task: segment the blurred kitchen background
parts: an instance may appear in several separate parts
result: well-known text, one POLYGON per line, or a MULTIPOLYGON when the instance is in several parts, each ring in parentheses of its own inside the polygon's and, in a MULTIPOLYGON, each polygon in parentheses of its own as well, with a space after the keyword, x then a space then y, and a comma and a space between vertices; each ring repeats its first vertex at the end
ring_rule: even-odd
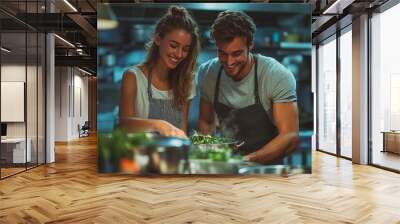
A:
MULTIPOLYGON (((293 73, 297 81, 297 90, 299 113, 301 143, 297 155, 289 159, 299 160, 297 163, 308 164, 311 171, 311 138, 313 127, 313 96, 311 89, 311 6, 307 4, 288 4, 276 3, 272 4, 254 3, 182 3, 178 5, 187 8, 200 26, 201 40, 201 50, 198 60, 198 65, 218 55, 209 30, 212 23, 219 13, 224 10, 242 10, 252 17, 257 26, 257 30, 254 39, 255 48, 253 52, 272 57, 278 60, 293 73)), ((142 62, 146 54, 144 46, 152 37, 156 21, 165 13, 170 4, 145 4, 107 3, 98 5, 98 46, 97 50, 98 58, 97 78, 98 96, 97 110, 98 132, 109 132, 113 129, 118 117, 119 91, 123 73, 128 67, 142 62)), ((192 101, 189 113, 189 134, 197 130, 199 110, 199 88, 197 88, 197 95, 192 101)))

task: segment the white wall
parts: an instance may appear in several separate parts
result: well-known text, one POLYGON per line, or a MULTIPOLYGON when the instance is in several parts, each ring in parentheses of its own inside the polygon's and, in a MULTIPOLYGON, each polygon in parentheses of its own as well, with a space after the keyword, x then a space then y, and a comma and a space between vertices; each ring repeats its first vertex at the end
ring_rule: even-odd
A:
MULTIPOLYGON (((25 65, 11 64, 8 65, 6 64, 1 66, 1 80, 4 81, 20 81, 25 82, 25 65)), ((28 71, 30 69, 29 65, 28 67, 28 71)))
POLYGON ((55 127, 56 125, 55 132, 55 141, 67 141, 68 139, 68 109, 69 106, 68 103, 69 98, 68 93, 69 80, 68 71, 68 67, 56 67, 55 70, 55 127))
POLYGON ((56 131, 55 136, 55 141, 67 141, 79 138, 78 128, 78 124, 83 125, 88 119, 88 78, 84 76, 84 73, 80 72, 78 69, 70 67, 56 67, 56 77, 55 108, 56 131))
POLYGON ((73 94, 74 102, 72 125, 72 133, 71 131, 72 136, 77 137, 79 133, 77 128, 78 124, 83 125, 85 121, 88 121, 88 105, 89 107, 88 98, 88 77, 84 76, 81 75, 85 75, 79 71, 75 69, 74 72, 74 90, 73 94))

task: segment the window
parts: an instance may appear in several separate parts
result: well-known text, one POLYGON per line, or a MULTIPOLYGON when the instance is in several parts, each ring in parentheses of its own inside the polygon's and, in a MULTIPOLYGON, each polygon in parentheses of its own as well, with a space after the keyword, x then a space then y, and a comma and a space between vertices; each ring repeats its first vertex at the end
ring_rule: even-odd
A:
POLYGON ((348 30, 344 30, 342 35, 340 37, 340 154, 345 157, 352 158, 352 93, 352 38, 351 25, 348 30))
POLYGON ((332 153, 336 153, 336 105, 336 74, 337 76, 336 67, 336 37, 332 36, 327 42, 320 45, 318 49, 318 106, 318 134, 317 138, 318 144, 318 149, 324 151, 332 153))
MULTIPOLYGON (((5 116, 1 118, 1 124, 7 126, 7 133, 4 133, 0 146, 0 177, 1 179, 37 166, 46 162, 45 161, 45 67, 44 69, 46 55, 45 48, 45 34, 35 28, 30 27, 10 15, 0 12, 0 45, 1 49, 0 66, 0 77, 2 98, 12 95, 16 96, 15 105, 18 111, 12 110, 11 107, 4 106, 4 101, 0 106, 1 114, 16 115, 17 119, 8 119, 5 116)), ((20 10, 20 16, 25 15, 22 13, 39 13, 44 2, 44 1, 26 2, 18 1, 18 6, 20 10)), ((1 1, 0 7, 16 5, 12 1, 6 2, 1 1)))
POLYGON ((387 167, 393 169, 400 170, 400 158, 399 154, 388 151, 384 144, 399 144, 394 148, 399 148, 400 144, 399 137, 385 140, 383 132, 400 131, 400 105, 399 101, 400 89, 400 68, 398 58, 398 52, 400 52, 400 46, 398 43, 400 36, 400 32, 396 28, 400 19, 400 3, 382 13, 373 15, 371 19, 371 27, 372 31, 371 42, 371 101, 371 117, 372 163, 376 165, 387 167))

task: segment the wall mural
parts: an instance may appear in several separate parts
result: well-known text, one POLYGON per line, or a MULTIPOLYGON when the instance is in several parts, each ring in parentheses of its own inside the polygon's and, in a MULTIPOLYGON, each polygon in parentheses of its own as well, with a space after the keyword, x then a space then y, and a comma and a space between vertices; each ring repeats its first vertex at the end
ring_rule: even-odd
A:
POLYGON ((152 4, 100 3, 98 15, 98 124, 98 171, 102 173, 157 174, 282 174, 311 173, 311 137, 313 133, 313 96, 311 90, 311 7, 307 4, 277 4, 255 3, 225 4, 218 3, 152 4))

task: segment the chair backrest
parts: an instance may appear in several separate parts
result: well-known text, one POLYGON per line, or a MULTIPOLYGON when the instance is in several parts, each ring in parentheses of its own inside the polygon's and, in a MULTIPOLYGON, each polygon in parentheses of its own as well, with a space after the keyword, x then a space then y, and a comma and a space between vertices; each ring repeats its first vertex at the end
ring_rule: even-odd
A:
POLYGON ((89 129, 90 127, 89 123, 90 125, 89 121, 85 121, 84 125, 81 127, 84 128, 89 129))

